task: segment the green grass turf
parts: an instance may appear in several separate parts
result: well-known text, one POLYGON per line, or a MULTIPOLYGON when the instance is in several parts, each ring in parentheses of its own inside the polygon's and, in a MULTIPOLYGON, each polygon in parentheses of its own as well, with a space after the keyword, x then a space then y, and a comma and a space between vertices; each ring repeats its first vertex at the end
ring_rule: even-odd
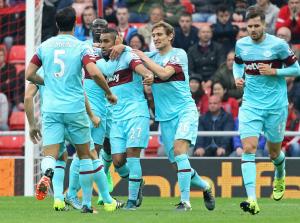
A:
MULTIPOLYGON (((7 223, 80 223, 100 223, 104 222, 121 223, 178 223, 200 222, 203 223, 213 222, 240 223, 253 223, 258 222, 262 223, 291 222, 300 222, 300 200, 292 199, 284 199, 279 202, 274 201, 270 199, 259 199, 259 203, 261 211, 258 215, 253 216, 240 210, 239 204, 242 199, 238 198, 226 199, 218 198, 216 201, 216 208, 213 212, 205 209, 202 198, 194 199, 191 200, 193 210, 190 212, 178 212, 174 211, 174 204, 178 203, 178 198, 169 198, 145 197, 143 203, 142 207, 135 211, 127 211, 121 210, 111 213, 105 212, 101 207, 97 207, 99 214, 81 214, 79 211, 71 210, 67 212, 57 212, 52 209, 53 201, 50 197, 42 201, 38 201, 31 197, 0 197, 0 222, 7 223)), ((96 201, 94 197, 93 201, 94 205, 96 201)))

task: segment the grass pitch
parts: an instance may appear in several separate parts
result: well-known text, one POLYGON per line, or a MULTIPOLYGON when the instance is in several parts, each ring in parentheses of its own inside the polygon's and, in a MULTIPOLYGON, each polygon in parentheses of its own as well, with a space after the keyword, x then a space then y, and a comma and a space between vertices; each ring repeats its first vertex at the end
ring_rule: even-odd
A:
MULTIPOLYGON (((95 208, 100 212, 97 214, 83 214, 73 209, 67 212, 57 212, 52 209, 53 199, 49 197, 43 201, 39 201, 31 197, 0 197, 0 223, 88 223, 103 223, 107 222, 116 223, 181 223, 197 222, 206 223, 212 222, 241 223, 253 223, 257 222, 264 223, 279 223, 289 222, 293 223, 300 222, 300 200, 292 199, 287 199, 277 202, 267 198, 259 199, 259 204, 261 211, 258 215, 253 216, 240 210, 239 203, 243 200, 239 198, 226 199, 222 198, 216 198, 216 208, 213 212, 205 209, 202 198, 191 199, 193 210, 189 212, 178 212, 174 211, 174 205, 178 202, 178 198, 145 197, 143 203, 142 207, 135 211, 129 211, 120 210, 110 213, 106 212, 100 207, 95 208)), ((96 203, 95 197, 92 204, 96 203)))

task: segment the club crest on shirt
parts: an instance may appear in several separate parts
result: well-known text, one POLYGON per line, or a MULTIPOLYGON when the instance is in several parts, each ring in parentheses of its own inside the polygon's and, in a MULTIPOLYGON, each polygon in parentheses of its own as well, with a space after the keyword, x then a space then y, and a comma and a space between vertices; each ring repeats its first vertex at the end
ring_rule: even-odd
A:
POLYGON ((169 63, 174 64, 179 64, 180 62, 179 58, 177 58, 179 57, 175 55, 171 57, 170 56, 169 63))
POLYGON ((263 52, 264 57, 271 57, 272 56, 272 52, 269 50, 265 50, 267 51, 263 52))

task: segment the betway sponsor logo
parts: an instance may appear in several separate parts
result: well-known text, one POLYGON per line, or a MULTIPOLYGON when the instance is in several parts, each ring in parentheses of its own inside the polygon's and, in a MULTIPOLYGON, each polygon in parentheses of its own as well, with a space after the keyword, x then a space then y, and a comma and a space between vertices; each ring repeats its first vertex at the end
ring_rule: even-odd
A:
POLYGON ((119 74, 115 74, 111 77, 108 77, 107 80, 109 83, 112 82, 119 82, 119 74))
MULTIPOLYGON (((249 63, 251 64, 246 64, 246 70, 259 70, 259 63, 249 63)), ((268 65, 272 68, 273 63, 272 65, 272 63, 268 63, 268 65)))

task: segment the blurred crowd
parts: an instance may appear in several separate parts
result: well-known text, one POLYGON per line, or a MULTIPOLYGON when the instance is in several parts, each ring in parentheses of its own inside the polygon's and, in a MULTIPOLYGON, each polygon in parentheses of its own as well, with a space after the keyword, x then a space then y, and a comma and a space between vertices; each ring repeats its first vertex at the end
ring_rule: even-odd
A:
MULTIPOLYGON (((190 89, 199 112, 199 131, 233 131, 238 130, 238 114, 243 92, 235 87, 232 68, 234 60, 234 47, 237 40, 248 35, 245 20, 246 9, 253 4, 261 8, 266 13, 266 32, 277 36, 287 41, 299 60, 300 50, 300 0, 180 0, 154 0, 150 1, 130 0, 103 0, 103 18, 123 36, 124 43, 135 49, 146 51, 154 51, 155 49, 151 33, 152 25, 163 20, 175 26, 175 38, 172 46, 183 49, 187 52, 189 64, 190 89)), ((18 78, 21 74, 16 72, 15 66, 5 59, 5 50, 9 50, 13 44, 24 44, 17 34, 5 31, 5 27, 0 25, 2 33, 0 39, 3 46, 0 50, 0 130, 8 130, 7 119, 12 110, 23 110, 22 96, 24 88, 17 87, 25 84, 18 78)), ((97 1, 87 0, 45 0, 43 9, 42 36, 43 41, 57 34, 55 22, 50 18, 54 18, 56 11, 64 7, 72 5, 77 13, 77 24, 75 28, 75 36, 82 41, 92 38, 91 27, 92 22, 97 16, 97 1)), ((233 137, 198 137, 195 147, 191 148, 190 155, 197 156, 242 156, 242 145, 239 136, 233 137)), ((288 78, 289 113, 286 130, 293 131, 298 131, 300 127, 299 123, 300 115, 300 78, 288 78)), ((299 137, 286 137, 283 143, 283 149, 288 156, 300 156, 299 137)), ((149 110, 151 117, 150 127, 151 131, 159 131, 159 124, 154 120, 155 112, 151 88, 147 87, 144 92, 148 99, 149 110)), ((259 139, 259 144, 256 156, 267 156, 266 140, 262 134, 259 139)), ((0 0, 0 10, 8 5, 12 6, 20 1, 6 1, 0 0)), ((0 23, 4 24, 5 19, 12 19, 0 15, 0 23)), ((162 155, 162 144, 158 151, 158 155, 162 155)))

